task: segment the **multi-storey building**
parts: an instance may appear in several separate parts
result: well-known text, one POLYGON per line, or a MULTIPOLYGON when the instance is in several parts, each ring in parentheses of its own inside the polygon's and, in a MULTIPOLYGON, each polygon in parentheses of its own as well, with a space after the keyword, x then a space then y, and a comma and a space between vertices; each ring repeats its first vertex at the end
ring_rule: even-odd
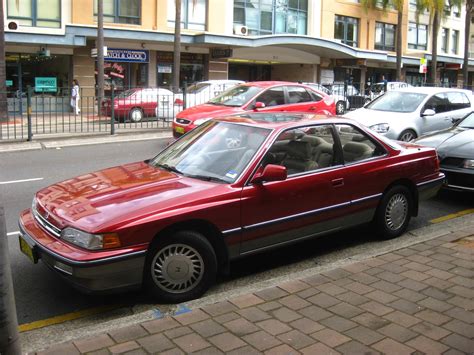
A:
MULTIPOLYGON (((386 79, 395 79, 395 41, 398 12, 390 8, 385 11, 378 9, 363 10, 357 0, 182 0, 181 66, 180 71, 181 84, 207 79, 278 80, 330 82, 348 80, 363 85, 369 81, 378 81, 383 74, 386 79)), ((97 0, 3 0, 6 19, 7 84, 12 91, 23 91, 27 85, 54 93, 53 84, 58 88, 68 88, 73 78, 77 78, 83 88, 93 94, 96 78, 96 59, 93 52, 97 33, 97 0)), ((175 0, 104 0, 105 44, 108 50, 105 59, 106 90, 113 83, 118 90, 136 86, 170 86, 172 81, 175 8, 175 0)), ((418 71, 421 56, 430 59, 430 23, 424 16, 416 23, 411 0, 406 0, 403 13, 403 73, 410 82, 417 83, 424 78, 418 71)), ((441 82, 454 84, 459 78, 463 54, 463 10, 452 9, 441 26, 439 56, 441 82)))

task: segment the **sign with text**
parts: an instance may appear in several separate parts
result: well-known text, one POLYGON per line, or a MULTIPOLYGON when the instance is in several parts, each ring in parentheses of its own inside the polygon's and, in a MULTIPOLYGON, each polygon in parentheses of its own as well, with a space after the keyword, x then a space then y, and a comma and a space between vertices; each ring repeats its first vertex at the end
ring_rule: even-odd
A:
POLYGON ((57 92, 57 78, 55 77, 35 77, 35 92, 57 92))
POLYGON ((419 73, 424 73, 426 74, 428 70, 427 65, 427 59, 425 58, 420 58, 420 62, 419 73))
POLYGON ((104 61, 115 62, 143 63, 149 63, 149 50, 120 49, 114 48, 108 48, 106 57, 104 55, 104 61))
POLYGON ((228 58, 232 57, 233 53, 233 51, 232 49, 220 48, 212 48, 211 51, 211 58, 216 59, 224 58, 228 58))

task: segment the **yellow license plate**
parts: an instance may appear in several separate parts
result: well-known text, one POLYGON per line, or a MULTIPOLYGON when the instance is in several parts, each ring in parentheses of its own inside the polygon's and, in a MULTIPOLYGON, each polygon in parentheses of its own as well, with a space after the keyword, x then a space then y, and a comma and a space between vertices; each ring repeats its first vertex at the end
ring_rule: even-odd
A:
POLYGON ((37 257, 33 250, 27 242, 20 236, 19 237, 20 250, 34 263, 36 263, 38 262, 37 257))
POLYGON ((185 132, 184 128, 182 127, 177 126, 176 128, 175 126, 175 130, 177 133, 184 134, 185 132))

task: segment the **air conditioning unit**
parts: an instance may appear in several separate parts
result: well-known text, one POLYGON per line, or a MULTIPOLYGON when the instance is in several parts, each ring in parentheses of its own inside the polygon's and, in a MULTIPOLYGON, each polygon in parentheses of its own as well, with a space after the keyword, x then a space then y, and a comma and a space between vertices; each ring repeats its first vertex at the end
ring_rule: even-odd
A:
POLYGON ((17 21, 9 20, 7 23, 6 29, 13 31, 15 31, 19 29, 19 22, 17 21))
POLYGON ((236 35, 247 36, 248 34, 248 27, 244 25, 234 25, 234 34, 236 35))

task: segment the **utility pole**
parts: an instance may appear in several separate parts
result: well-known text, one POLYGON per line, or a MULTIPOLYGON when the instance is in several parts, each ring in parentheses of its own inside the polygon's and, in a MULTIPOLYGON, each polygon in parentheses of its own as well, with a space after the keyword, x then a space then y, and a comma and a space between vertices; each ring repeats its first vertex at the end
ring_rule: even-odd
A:
POLYGON ((100 115, 102 102, 104 98, 104 39, 103 16, 103 0, 97 0, 98 10, 97 14, 98 18, 98 24, 96 45, 97 51, 97 97, 98 111, 100 115))
POLYGON ((174 49, 174 53, 173 76, 173 93, 179 93, 180 73, 180 57, 181 35, 181 0, 175 0, 175 28, 174 49))
POLYGON ((4 21, 4 17, 3 0, 0 4, 0 122, 8 120, 7 89, 6 84, 6 75, 5 52, 5 40, 4 21))
POLYGON ((6 230, 4 210, 3 206, 0 206, 0 354, 11 355, 21 355, 21 349, 18 328, 12 278, 8 247, 8 242, 6 230))

